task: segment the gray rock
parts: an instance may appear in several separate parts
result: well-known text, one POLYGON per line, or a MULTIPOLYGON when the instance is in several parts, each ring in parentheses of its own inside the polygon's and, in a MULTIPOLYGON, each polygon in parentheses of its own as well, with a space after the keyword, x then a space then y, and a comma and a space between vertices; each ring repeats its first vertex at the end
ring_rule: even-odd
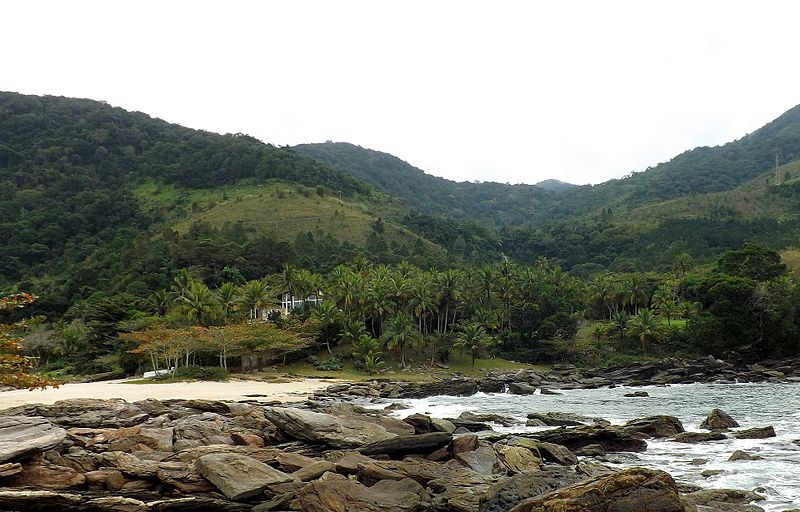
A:
POLYGON ((623 430, 630 433, 638 433, 647 437, 658 438, 669 437, 674 436, 685 431, 683 425, 676 417, 664 415, 659 415, 631 420, 623 425, 623 430))
POLYGON ((495 485, 489 489, 481 499, 479 512, 505 512, 523 500, 535 496, 548 493, 585 479, 585 476, 577 474, 573 469, 559 466, 546 466, 540 472, 530 473, 522 473, 495 485))
POLYGON ((432 433, 404 436, 398 436, 368 444, 358 449, 359 452, 364 455, 372 455, 383 454, 395 457, 411 454, 427 454, 432 452, 449 444, 453 438, 452 434, 445 432, 430 432, 432 433))
POLYGON ((14 416, 0 416, 0 463, 23 459, 56 447, 64 441, 67 432, 62 428, 54 426, 51 422, 44 418, 40 417, 14 416))
POLYGON ((512 382, 507 385, 508 392, 512 394, 523 395, 531 395, 535 393, 536 387, 526 383, 520 382, 512 382))
POLYGON ((544 442, 540 442, 538 445, 539 452, 544 460, 564 466, 574 465, 578 464, 578 460, 575 454, 566 447, 558 444, 544 442))
POLYGON ((740 431, 734 433, 734 437, 738 439, 761 439, 773 437, 777 437, 774 429, 771 425, 766 427, 758 427, 744 430, 740 431))
POLYGON ((378 425, 359 420, 347 418, 338 418, 332 415, 291 408, 267 407, 264 411, 265 416, 282 431, 289 436, 306 441, 323 443, 334 448, 357 448, 370 443, 391 439, 397 436, 378 425))
POLYGON ((458 419, 480 422, 490 422, 499 424, 505 427, 511 427, 519 424, 520 422, 513 418, 496 414, 488 413, 476 413, 469 411, 465 411, 460 414, 458 419))
POLYGON ((676 442, 687 443, 694 443, 712 441, 725 439, 727 436, 721 432, 717 431, 715 432, 683 432, 673 437, 672 440, 676 442))
POLYGON ((211 482, 227 497, 232 500, 240 500, 255 496, 263 492, 268 486, 276 484, 290 482, 294 480, 292 476, 277 470, 253 458, 241 454, 211 454, 200 457, 197 462, 197 468, 200 474, 211 482))
POLYGON ((456 454, 454 458, 470 469, 478 473, 488 475, 495 474, 503 471, 503 467, 493 447, 483 446, 475 450, 456 454))
POLYGON ((763 460, 764 458, 758 455, 752 455, 745 452, 741 450, 735 450, 731 455, 727 461, 751 460, 763 460))
POLYGON ((606 452, 617 452, 621 451, 640 452, 646 449, 647 443, 643 440, 637 438, 617 427, 603 426, 584 426, 582 427, 562 428, 538 432, 530 436, 543 441, 562 445, 572 450, 576 450, 588 445, 596 444, 601 445, 606 452))
POLYGON ((149 415, 137 406, 120 399, 101 399, 81 398, 58 401, 51 405, 39 404, 28 404, 10 409, 0 411, 0 415, 42 416, 49 419, 54 424, 65 427, 78 427, 95 428, 106 427, 117 428, 134 426, 148 419, 149 415))
POLYGON ((717 408, 711 410, 706 419, 700 424, 699 428, 711 430, 722 430, 740 426, 737 421, 725 412, 717 408))

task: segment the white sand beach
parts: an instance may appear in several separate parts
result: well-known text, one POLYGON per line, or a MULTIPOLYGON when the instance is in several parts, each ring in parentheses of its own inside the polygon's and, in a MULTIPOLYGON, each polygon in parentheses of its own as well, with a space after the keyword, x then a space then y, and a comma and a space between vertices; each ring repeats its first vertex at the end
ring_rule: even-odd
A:
POLYGON ((118 380, 90 383, 75 383, 65 384, 57 388, 30 391, 26 389, 0 392, 0 409, 32 403, 51 404, 59 400, 78 398, 96 398, 100 399, 121 398, 129 402, 150 398, 163 399, 200 399, 223 400, 243 400, 254 397, 244 396, 257 394, 260 401, 279 400, 283 402, 301 401, 307 398, 309 394, 333 384, 331 380, 306 379, 288 382, 267 382, 244 380, 232 380, 225 382, 189 382, 154 384, 130 384, 123 380, 118 380))

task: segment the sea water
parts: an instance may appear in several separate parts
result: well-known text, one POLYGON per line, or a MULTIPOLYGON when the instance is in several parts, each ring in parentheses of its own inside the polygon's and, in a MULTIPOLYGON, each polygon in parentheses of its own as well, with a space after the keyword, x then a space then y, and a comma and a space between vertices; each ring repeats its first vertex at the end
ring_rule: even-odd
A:
MULTIPOLYGON (((516 395, 504 393, 480 393, 467 397, 437 396, 421 399, 391 400, 406 405, 408 409, 393 412, 394 416, 402 418, 414 413, 422 413, 441 418, 456 418, 463 412, 494 413, 519 419, 523 424, 512 427, 493 426, 496 431, 506 433, 539 431, 553 427, 528 427, 524 425, 527 413, 563 412, 606 419, 613 424, 621 424, 633 419, 655 415, 671 415, 680 419, 687 431, 702 431, 698 426, 712 408, 719 408, 730 414, 740 424, 741 429, 773 425, 778 437, 763 439, 729 439, 691 444, 649 439, 646 452, 633 454, 609 454, 607 465, 618 467, 639 466, 667 471, 677 480, 688 482, 707 488, 732 488, 754 490, 768 499, 756 503, 767 511, 774 512, 800 507, 800 445, 793 442, 800 439, 800 384, 693 384, 662 387, 636 387, 635 391, 647 391, 650 397, 623 397, 633 389, 622 387, 587 390, 563 390, 560 395, 516 395), (735 449, 761 456, 763 460, 727 462, 735 449), (723 470, 720 474, 706 478, 700 474, 706 470, 723 470), (706 464, 692 464, 693 459, 708 459, 706 464)), ((371 406, 383 407, 385 403, 371 406)))

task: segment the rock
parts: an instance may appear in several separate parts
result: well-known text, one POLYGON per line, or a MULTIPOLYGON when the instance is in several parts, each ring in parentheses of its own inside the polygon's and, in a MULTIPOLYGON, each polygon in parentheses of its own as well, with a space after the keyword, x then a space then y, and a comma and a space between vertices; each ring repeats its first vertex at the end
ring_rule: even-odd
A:
POLYGON ((6 478, 17 474, 22 471, 22 465, 19 463, 4 463, 0 465, 0 478, 6 478))
POLYGON ((683 425, 676 417, 664 415, 658 415, 632 420, 624 424, 622 428, 625 432, 642 434, 647 437, 657 438, 661 438, 674 436, 685 431, 683 425))
POLYGON ((723 433, 718 431, 716 432, 683 432, 673 437, 672 440, 676 442, 687 443, 694 443, 712 441, 725 439, 727 436, 723 433))
POLYGON ((357 450, 364 455, 370 455, 383 454, 395 457, 411 454, 427 454, 447 445, 451 442, 453 438, 452 434, 444 432, 430 432, 432 433, 404 436, 398 436, 368 444, 357 450))
POLYGON ((739 426, 738 422, 725 412, 716 408, 711 410, 706 419, 700 424, 699 428, 711 430, 723 430, 739 426))
POLYGON ((499 459, 494 449, 488 446, 482 446, 476 450, 468 452, 464 452, 457 455, 454 458, 473 471, 482 474, 490 475, 499 473, 504 471, 499 459))
MULTIPOLYGON (((754 492, 745 490, 723 489, 705 489, 685 494, 684 499, 688 504, 696 506, 708 506, 713 507, 721 505, 745 505, 754 501, 760 501, 766 498, 754 492)), ((720 510, 728 511, 734 509, 728 508, 721 508, 720 510)))
POLYGON ((235 432, 231 434, 231 438, 233 442, 237 445, 244 445, 260 447, 264 447, 264 439, 258 435, 252 434, 244 434, 235 432))
POLYGON ((565 446, 571 450, 575 450, 591 444, 599 444, 608 452, 626 451, 637 452, 645 451, 647 442, 637 438, 617 427, 606 426, 602 427, 596 426, 582 426, 584 427, 562 428, 535 433, 533 437, 545 442, 549 442, 565 446))
POLYGON ((529 413, 526 417, 530 420, 537 420, 548 426, 583 426, 598 421, 600 418, 590 418, 570 413, 552 412, 545 413, 529 413))
POLYGON ((724 470, 716 470, 710 469, 712 470, 707 470, 701 471, 700 475, 704 478, 711 478, 719 475, 724 474, 727 472, 724 470))
POLYGON ((383 409, 386 411, 391 411, 404 410, 409 409, 409 406, 404 404, 395 402, 390 404, 383 409))
POLYGON ((28 461, 22 465, 22 470, 11 477, 6 483, 9 487, 27 487, 50 490, 63 490, 80 488, 84 485, 86 480, 84 475, 69 467, 55 465, 42 461, 28 461))
POLYGON ((101 399, 81 398, 58 401, 51 405, 37 404, 29 404, 2 411, 3 415, 43 416, 55 424, 64 427, 78 427, 95 428, 106 427, 117 428, 134 426, 146 420, 150 416, 137 406, 120 399, 101 399))
POLYGON ((636 391, 631 393, 627 393, 622 396, 626 397, 649 397, 649 393, 645 391, 636 391))
POLYGON ((591 444, 578 449, 574 452, 576 456, 597 457, 603 456, 607 453, 601 445, 597 444, 591 444))
POLYGON ((511 509, 511 512, 578 512, 591 511, 640 512, 645 510, 663 512, 687 512, 686 507, 682 503, 675 483, 671 476, 662 471, 654 471, 641 468, 631 468, 583 482, 540 496, 527 499, 511 509))
POLYGON ((773 437, 777 437, 774 429, 771 425, 766 427, 758 427, 739 431, 734 433, 734 437, 738 439, 761 439, 773 437))
POLYGON ((473 471, 462 471, 458 472, 451 472, 428 482, 428 487, 435 495, 432 500, 432 510, 452 512, 474 512, 478 510, 481 497, 492 487, 507 478, 503 476, 477 473, 473 471))
POLYGON ((422 498, 426 493, 422 486, 410 479, 405 479, 398 481, 383 481, 376 484, 371 487, 367 487, 355 481, 316 481, 303 488, 298 494, 298 501, 304 512, 376 512, 381 511, 412 512, 423 511, 422 498))
POLYGON ((536 387, 526 383, 520 382, 512 382, 507 385, 507 391, 512 394, 521 395, 532 395, 536 392, 536 387))
POLYGON ((691 465, 704 465, 708 463, 708 459, 702 458, 694 458, 688 463, 691 465))
POLYGON ((456 426, 450 421, 446 419, 432 418, 431 421, 433 425, 435 431, 442 432, 452 433, 456 430, 456 426))
POLYGON ((518 474, 493 486, 480 498, 480 512, 506 512, 511 508, 525 499, 554 491, 585 479, 585 477, 577 474, 573 469, 559 466, 546 466, 540 472, 518 474))
POLYGON ((260 494, 270 485, 293 481, 292 477, 250 457, 233 454, 210 454, 199 458, 197 462, 197 468, 200 474, 212 483, 227 497, 232 500, 239 500, 249 498, 260 494))
POLYGON ((91 486, 97 486, 105 488, 112 492, 116 492, 120 490, 126 482, 124 477, 120 471, 113 469, 102 469, 85 473, 84 476, 87 484, 91 486))
MULTIPOLYGON (((295 453, 287 452, 279 452, 273 459, 278 462, 282 470, 293 473, 317 461, 316 459, 295 453)), ((267 462, 269 461, 263 460, 261 462, 267 462)))
POLYGON ((764 457, 757 455, 752 455, 745 452, 741 450, 735 450, 731 455, 727 461, 751 460, 763 460, 764 457))
POLYGON ((501 445, 496 447, 495 451, 500 461, 509 471, 512 474, 527 472, 537 472, 540 470, 539 465, 541 461, 530 450, 526 448, 515 446, 505 446, 501 445))
POLYGON ((470 432, 492 431, 491 425, 485 423, 462 419, 454 418, 456 419, 449 419, 456 428, 455 434, 459 429, 464 429, 470 432))
POLYGON ((329 461, 323 460, 318 460, 294 472, 291 476, 303 482, 307 482, 319 478, 324 474, 335 470, 335 465, 329 461))
POLYGON ((213 492, 216 488, 199 471, 195 462, 187 463, 171 461, 173 462, 160 462, 156 474, 159 481, 175 488, 185 494, 206 493, 213 492))
POLYGON ((520 422, 513 418, 496 414, 486 413, 474 413, 470 411, 465 411, 460 414, 458 419, 480 422, 490 422, 499 424, 505 427, 511 427, 520 424, 520 422))
POLYGON ((173 422, 174 428, 174 449, 177 451, 197 446, 220 444, 234 444, 230 434, 227 432, 229 423, 228 419, 216 413, 210 412, 205 412, 200 414, 181 418, 173 422))
POLYGON ((468 434, 466 435, 461 435, 453 439, 450 446, 450 451, 452 455, 476 450, 479 446, 479 441, 477 436, 472 434, 468 434))
POLYGON ((575 454, 566 447, 562 445, 545 442, 540 442, 538 445, 538 450, 544 460, 564 466, 574 465, 578 464, 578 460, 575 454))
POLYGON ((404 422, 412 426, 414 430, 412 433, 421 434, 437 431, 430 416, 417 413, 415 413, 403 419, 404 422))
POLYGON ((146 503, 137 499, 119 496, 106 496, 87 500, 84 507, 89 510, 93 510, 105 512, 146 512, 148 508, 146 503))
POLYGON ((40 417, 12 416, 0 416, 0 463, 8 462, 26 458, 59 446, 64 440, 67 432, 62 428, 54 426, 51 422, 44 418, 40 417))
POLYGON ((189 408, 198 410, 204 412, 210 412, 222 415, 230 414, 231 410, 228 404, 220 401, 199 399, 189 399, 184 402, 182 406, 189 408))
POLYGON ((25 511, 50 510, 71 510, 78 506, 84 501, 82 496, 77 494, 44 490, 21 490, 0 488, 0 509, 4 510, 25 511))
POLYGON ((118 469, 125 474, 141 478, 156 477, 159 467, 159 463, 155 461, 142 460, 131 454, 120 452, 107 452, 99 455, 98 459, 102 466, 118 469))
POLYGON ((340 418, 331 415, 291 408, 266 407, 264 411, 266 417, 286 434, 297 439, 313 442, 320 442, 335 448, 356 448, 364 445, 394 438, 396 435, 389 432, 384 428, 378 425, 354 419, 340 418))

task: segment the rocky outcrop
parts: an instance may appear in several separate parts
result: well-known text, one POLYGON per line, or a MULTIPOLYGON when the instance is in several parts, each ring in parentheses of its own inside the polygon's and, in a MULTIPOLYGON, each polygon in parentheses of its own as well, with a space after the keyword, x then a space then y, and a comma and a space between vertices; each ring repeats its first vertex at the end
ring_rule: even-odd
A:
POLYGON ((67 435, 65 429, 55 426, 45 418, 39 417, 13 416, 0 416, 0 463, 20 460, 53 448, 61 444, 67 435))
POLYGON ((493 486, 481 497, 479 509, 480 512, 505 512, 526 499, 548 493, 567 486, 587 479, 586 475, 579 474, 572 468, 557 466, 545 466, 540 472, 518 474, 493 486))
POLYGON ((390 439, 397 436, 381 426, 356 419, 340 418, 327 414, 313 412, 301 409, 271 407, 264 410, 265 416, 288 436, 306 441, 322 443, 333 448, 357 448, 367 444, 390 439))
POLYGON ((86 398, 57 401, 53 405, 30 404, 0 411, 0 415, 7 416, 13 415, 36 416, 41 416, 62 427, 82 427, 91 428, 108 427, 113 428, 128 427, 139 424, 149 418, 149 415, 137 406, 120 399, 110 399, 106 400, 86 398))
POLYGON ((672 416, 661 415, 657 416, 653 416, 632 420, 624 424, 622 428, 624 431, 633 434, 640 434, 646 438, 661 438, 674 436, 685 431, 681 421, 672 416))
POLYGON ((725 412, 717 408, 711 410, 707 418, 698 427, 702 429, 715 430, 724 430, 739 426, 738 422, 725 412))
POLYGON ((646 510, 662 512, 688 512, 679 495, 677 486, 671 476, 661 471, 654 471, 641 468, 632 468, 573 485, 541 496, 527 499, 512 508, 510 512, 581 512, 597 510, 607 510, 617 512, 640 512, 646 510))

